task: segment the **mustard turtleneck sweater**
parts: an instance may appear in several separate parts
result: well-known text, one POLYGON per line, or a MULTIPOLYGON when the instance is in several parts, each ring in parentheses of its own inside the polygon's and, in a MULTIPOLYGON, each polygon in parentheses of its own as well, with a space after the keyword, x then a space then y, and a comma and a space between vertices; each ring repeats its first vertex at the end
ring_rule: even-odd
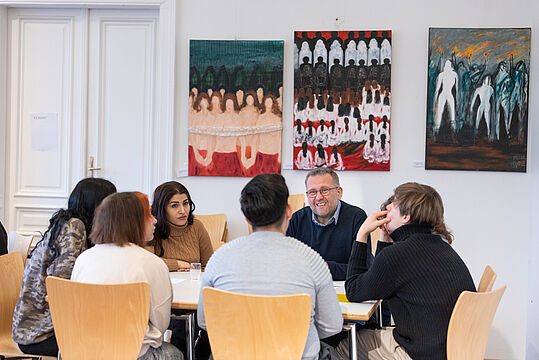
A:
MULTIPOLYGON (((191 263, 195 263, 200 262, 203 268, 213 253, 213 249, 210 238, 203 224, 199 220, 195 219, 192 225, 177 226, 169 222, 170 230, 170 237, 162 241, 164 252, 162 259, 166 264, 171 272, 179 269, 177 262, 179 260, 191 263)), ((151 252, 155 252, 154 247, 152 246, 146 248, 151 252)))

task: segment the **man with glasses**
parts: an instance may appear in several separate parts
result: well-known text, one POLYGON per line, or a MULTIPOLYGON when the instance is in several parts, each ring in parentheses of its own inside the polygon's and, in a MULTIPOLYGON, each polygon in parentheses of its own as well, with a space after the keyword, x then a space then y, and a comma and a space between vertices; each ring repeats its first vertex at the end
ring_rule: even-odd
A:
POLYGON ((361 208, 348 204, 341 200, 343 190, 340 186, 338 175, 330 168, 321 167, 313 170, 308 173, 305 180, 306 190, 309 206, 297 211, 293 215, 286 234, 303 242, 318 252, 328 264, 333 280, 345 280, 347 271, 347 265, 351 250, 358 231, 367 216, 361 208))

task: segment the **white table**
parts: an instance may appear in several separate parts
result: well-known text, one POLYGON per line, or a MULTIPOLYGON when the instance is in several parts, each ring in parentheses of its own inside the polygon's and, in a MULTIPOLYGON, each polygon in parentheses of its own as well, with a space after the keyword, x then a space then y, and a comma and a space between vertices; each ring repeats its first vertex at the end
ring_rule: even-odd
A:
MULTIPOLYGON (((201 284, 201 280, 191 280, 189 272, 171 272, 170 277, 173 289, 173 296, 172 309, 191 310, 197 310, 201 284)), ((369 301, 358 303, 339 302, 342 310, 342 315, 345 320, 358 320, 367 321, 377 309, 380 309, 381 300, 376 301, 369 301)), ((194 356, 193 352, 195 321, 193 313, 184 316, 184 318, 187 322, 187 334, 188 340, 187 353, 187 360, 193 360, 194 356)), ((356 334, 355 323, 348 324, 350 331, 350 353, 351 359, 356 359, 356 334)), ((337 294, 345 294, 344 281, 333 282, 337 294)))

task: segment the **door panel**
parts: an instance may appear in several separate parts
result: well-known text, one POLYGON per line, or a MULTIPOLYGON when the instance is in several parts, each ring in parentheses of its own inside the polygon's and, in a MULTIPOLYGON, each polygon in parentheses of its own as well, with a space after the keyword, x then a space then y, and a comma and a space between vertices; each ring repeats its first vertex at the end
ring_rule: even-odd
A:
POLYGON ((35 218, 45 218, 64 205, 74 184, 82 174, 81 160, 85 157, 85 141, 80 141, 84 134, 85 113, 83 103, 86 85, 85 56, 86 48, 84 21, 86 9, 21 9, 9 8, 8 13, 8 109, 7 185, 9 190, 8 209, 12 209, 9 218, 10 229, 25 232, 32 232, 36 228, 35 218))
POLYGON ((102 168, 95 175, 113 181, 119 190, 150 192, 150 163, 152 151, 152 138, 155 109, 155 63, 158 11, 146 10, 121 11, 117 10, 90 10, 89 55, 88 156, 95 157, 95 166, 102 168))
POLYGON ((151 191, 151 158, 157 156, 152 136, 156 132, 155 85, 158 22, 159 10, 57 9, 9 8, 7 16, 8 25, 7 62, 7 108, 6 199, 7 229, 26 233, 46 230, 51 215, 60 208, 66 206, 69 194, 79 180, 88 175, 89 157, 95 157, 94 166, 103 169, 94 173, 115 183, 119 190, 151 191))

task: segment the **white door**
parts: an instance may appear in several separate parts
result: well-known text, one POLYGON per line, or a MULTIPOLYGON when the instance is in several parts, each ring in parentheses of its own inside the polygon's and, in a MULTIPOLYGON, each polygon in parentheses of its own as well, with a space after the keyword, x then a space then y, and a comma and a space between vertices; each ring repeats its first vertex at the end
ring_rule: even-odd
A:
POLYGON ((148 194, 151 190, 151 164, 153 129, 156 111, 155 100, 155 87, 158 10, 91 10, 89 20, 89 53, 88 130, 88 168, 91 164, 90 157, 94 158, 94 168, 102 168, 94 172, 96 176, 107 178, 115 183, 119 191, 140 191, 148 194))
POLYGON ((84 21, 87 11, 83 9, 28 9, 10 8, 8 12, 7 71, 7 110, 6 197, 7 229, 28 233, 45 230, 52 213, 64 205, 74 184, 82 175, 86 156, 85 133, 85 98, 86 76, 85 67, 86 47, 84 21))
POLYGON ((155 60, 158 10, 109 10, 8 8, 7 64, 6 197, 7 228, 24 233, 32 233, 46 229, 50 217, 59 207, 65 207, 71 190, 80 179, 89 175, 90 157, 94 157, 94 167, 102 167, 94 175, 112 180, 120 190, 150 191, 150 164, 155 106, 155 60))

